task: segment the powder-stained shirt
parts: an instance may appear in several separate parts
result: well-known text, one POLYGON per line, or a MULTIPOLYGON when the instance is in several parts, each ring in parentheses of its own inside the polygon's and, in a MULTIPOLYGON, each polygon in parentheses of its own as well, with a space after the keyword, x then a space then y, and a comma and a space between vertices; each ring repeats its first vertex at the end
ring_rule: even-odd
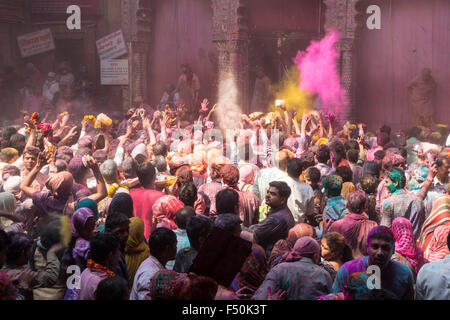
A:
POLYGON ((160 270, 164 269, 164 267, 153 255, 143 261, 136 272, 130 296, 130 300, 150 300, 150 279, 160 270))
MULTIPOLYGON (((394 261, 390 260, 385 268, 382 270, 380 275, 381 279, 381 288, 389 291, 396 295, 400 300, 413 300, 414 296, 413 280, 413 276, 410 270, 406 266, 394 261)), ((349 261, 342 265, 338 272, 334 282, 332 292, 335 293, 342 292, 352 274, 356 272, 367 272, 367 268, 369 267, 369 255, 355 260, 349 261)))
POLYGON ((327 202, 323 212, 324 229, 327 233, 328 232, 331 225, 334 222, 345 216, 346 212, 346 199, 341 196, 335 196, 337 197, 330 198, 327 202))
POLYGON ((416 284, 416 300, 450 300, 450 255, 447 255, 444 259, 426 264, 419 271, 416 284))
POLYGON ((380 225, 389 227, 390 228, 394 219, 398 217, 404 217, 411 221, 415 238, 417 240, 423 224, 425 220, 425 212, 423 202, 414 194, 403 189, 398 190, 383 202, 382 217, 380 225))
POLYGON ((251 299, 256 300, 263 300, 267 299, 268 289, 270 286, 272 294, 281 289, 286 291, 286 300, 313 300, 319 296, 329 294, 332 287, 332 280, 330 275, 326 270, 314 263, 310 258, 303 257, 299 260, 294 262, 287 262, 281 263, 272 268, 267 275, 264 281, 251 299))

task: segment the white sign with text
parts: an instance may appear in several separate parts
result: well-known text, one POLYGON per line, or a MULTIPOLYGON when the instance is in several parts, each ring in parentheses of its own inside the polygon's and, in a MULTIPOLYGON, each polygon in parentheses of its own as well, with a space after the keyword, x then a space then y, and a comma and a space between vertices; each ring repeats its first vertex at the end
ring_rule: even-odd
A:
POLYGON ((106 36, 96 41, 97 50, 99 55, 100 60, 114 59, 127 54, 127 49, 122 30, 119 30, 106 36))
POLYGON ((101 60, 101 85, 129 85, 128 59, 115 59, 113 60, 101 60))
POLYGON ((51 30, 49 28, 22 35, 17 37, 19 47, 22 58, 28 57, 34 55, 53 50, 55 49, 55 45, 53 37, 51 30))

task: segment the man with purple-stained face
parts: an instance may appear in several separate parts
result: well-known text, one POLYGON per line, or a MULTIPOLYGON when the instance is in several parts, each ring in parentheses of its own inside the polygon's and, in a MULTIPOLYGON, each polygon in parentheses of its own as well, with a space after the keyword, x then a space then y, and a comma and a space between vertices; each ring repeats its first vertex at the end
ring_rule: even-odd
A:
POLYGON ((390 259, 395 249, 395 241, 394 236, 390 228, 383 226, 375 226, 369 233, 367 242, 368 242, 367 256, 357 259, 349 261, 342 265, 337 274, 333 286, 333 293, 342 292, 345 288, 351 275, 356 272, 366 272, 371 275, 368 280, 367 284, 370 290, 374 283, 382 289, 394 294, 398 299, 405 300, 410 300, 414 299, 413 276, 409 268, 404 265, 390 259), (375 270, 374 274, 371 273, 375 270))

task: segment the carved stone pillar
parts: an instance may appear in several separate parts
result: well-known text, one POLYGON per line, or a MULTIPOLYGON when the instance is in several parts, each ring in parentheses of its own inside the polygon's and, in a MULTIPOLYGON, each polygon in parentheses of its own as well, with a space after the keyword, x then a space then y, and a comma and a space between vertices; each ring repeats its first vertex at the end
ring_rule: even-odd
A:
POLYGON ((232 75, 238 90, 238 103, 243 112, 248 112, 249 108, 248 57, 248 48, 249 44, 246 0, 212 0, 213 14, 213 40, 217 48, 219 59, 219 80, 228 75, 232 75))
POLYGON ((357 21, 357 17, 358 13, 356 7, 357 3, 361 0, 345 0, 341 1, 329 0, 324 0, 326 7, 326 16, 325 29, 336 29, 340 34, 340 39, 337 45, 340 51, 341 58, 339 63, 339 67, 341 75, 341 82, 343 87, 346 91, 349 102, 349 107, 343 115, 338 115, 340 122, 347 119, 351 121, 355 121, 355 104, 356 68, 356 57, 355 44, 358 24, 357 21))
POLYGON ((145 102, 147 97, 147 81, 148 63, 149 59, 148 55, 150 47, 151 35, 151 10, 152 0, 122 0, 121 4, 122 8, 122 15, 121 19, 122 23, 122 28, 128 49, 129 69, 129 85, 122 88, 123 103, 124 109, 129 108, 132 104, 133 99, 137 96, 142 96, 145 102))

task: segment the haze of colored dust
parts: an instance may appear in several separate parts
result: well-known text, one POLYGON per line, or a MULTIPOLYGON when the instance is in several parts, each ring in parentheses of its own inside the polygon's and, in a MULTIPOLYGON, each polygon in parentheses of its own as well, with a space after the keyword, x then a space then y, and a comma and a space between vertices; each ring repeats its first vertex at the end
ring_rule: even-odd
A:
POLYGON ((324 38, 319 41, 312 41, 310 45, 305 52, 299 51, 294 61, 300 73, 301 80, 299 89, 307 91, 314 95, 316 94, 320 96, 324 106, 322 109, 325 112, 332 112, 338 115, 342 114, 346 109, 348 105, 348 100, 346 97, 346 92, 341 85, 341 80, 337 68, 337 60, 339 56, 339 52, 334 46, 339 39, 339 34, 336 30, 331 30, 324 38))
POLYGON ((238 91, 236 87, 235 82, 232 75, 228 74, 223 77, 219 82, 219 91, 217 107, 215 114, 220 130, 235 129, 239 128, 239 124, 241 117, 242 112, 240 108, 237 103, 238 91))
MULTIPOLYGON (((299 71, 295 65, 289 69, 289 72, 284 75, 282 80, 280 84, 272 86, 273 96, 277 99, 281 99, 285 101, 285 105, 288 110, 295 110, 298 116, 302 116, 303 112, 311 111, 313 102, 312 96, 308 91, 299 89, 299 85, 300 77, 299 71)), ((272 101, 269 108, 272 111, 281 113, 280 109, 275 106, 275 102, 272 101)))

